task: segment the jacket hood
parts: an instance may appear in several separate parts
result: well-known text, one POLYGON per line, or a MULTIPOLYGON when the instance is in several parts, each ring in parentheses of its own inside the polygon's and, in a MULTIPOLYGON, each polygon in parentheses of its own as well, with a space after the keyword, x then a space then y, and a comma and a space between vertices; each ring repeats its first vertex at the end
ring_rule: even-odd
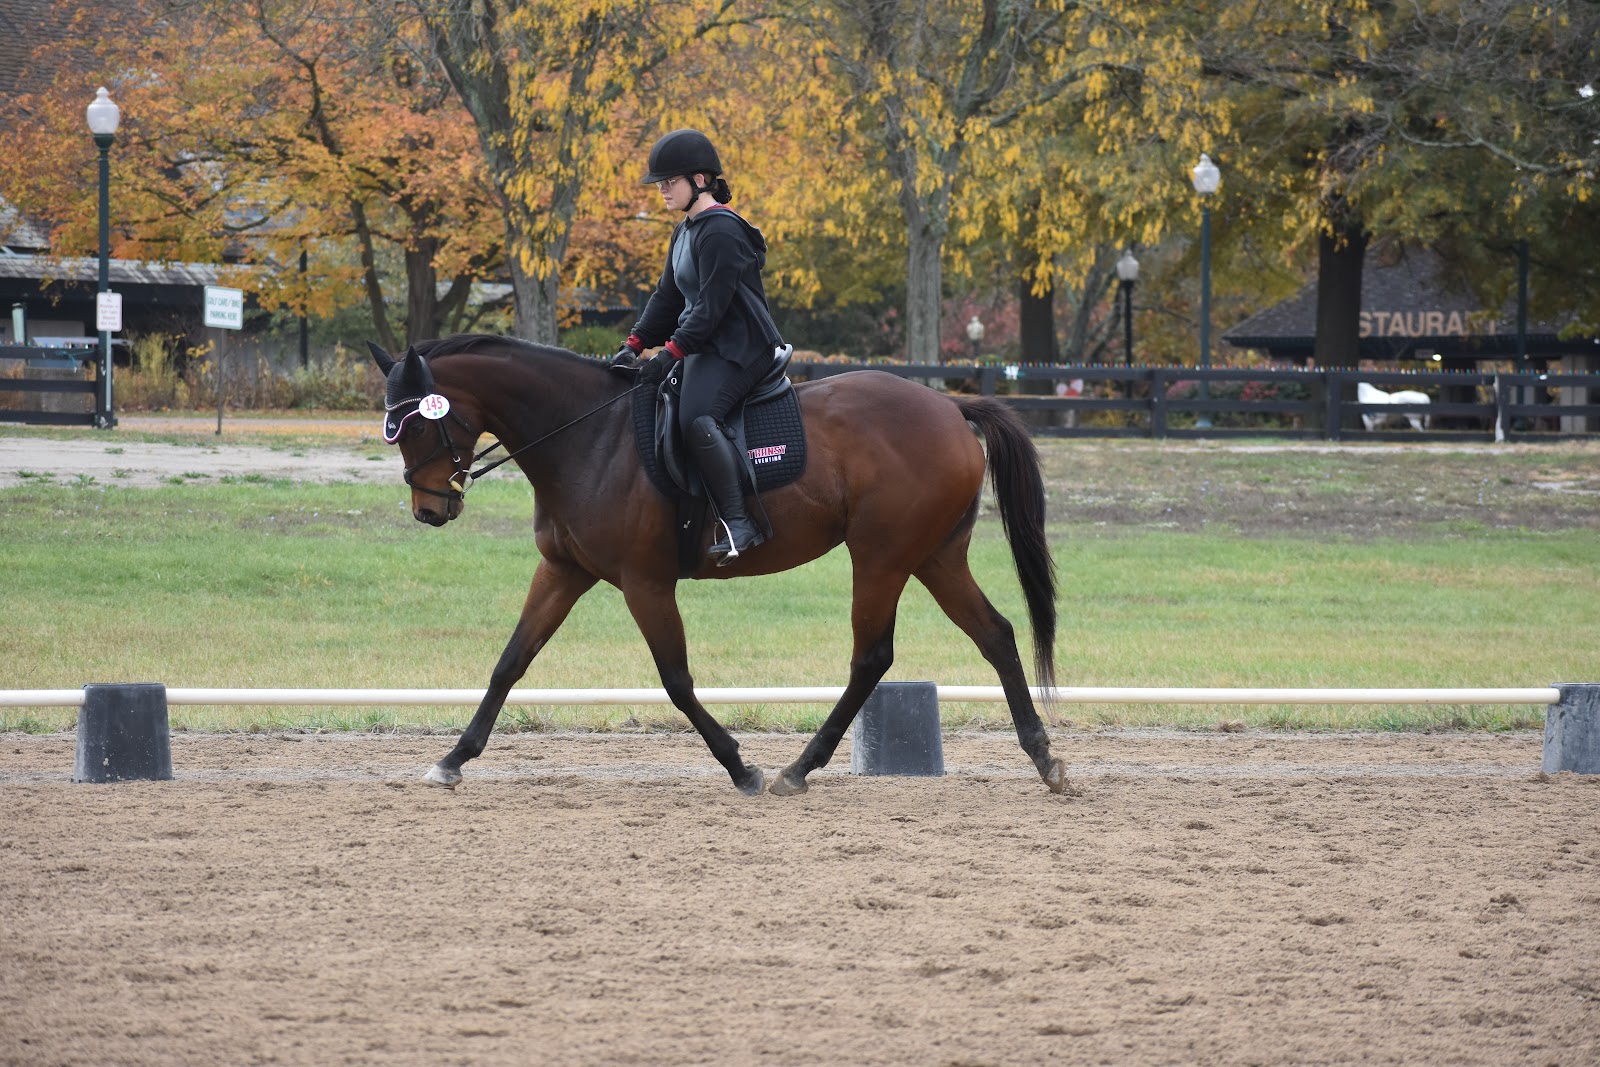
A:
POLYGON ((691 228, 708 225, 722 226, 735 226, 743 231, 755 251, 758 267, 764 268, 768 246, 761 231, 732 209, 721 204, 703 211, 693 219, 686 220, 686 225, 691 228))

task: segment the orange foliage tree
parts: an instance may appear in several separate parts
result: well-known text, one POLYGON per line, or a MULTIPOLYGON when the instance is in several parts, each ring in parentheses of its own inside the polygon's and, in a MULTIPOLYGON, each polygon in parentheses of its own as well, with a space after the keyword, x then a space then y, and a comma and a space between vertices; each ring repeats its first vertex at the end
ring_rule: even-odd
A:
POLYGON ((99 9, 93 70, 62 64, 46 87, 10 102, 13 148, 0 159, 0 186, 19 208, 51 224, 53 249, 67 256, 94 248, 96 225, 92 147, 83 131, 83 109, 98 84, 110 87, 124 118, 113 153, 114 254, 124 258, 232 264, 228 279, 255 294, 264 306, 323 316, 365 299, 383 343, 438 335, 464 320, 471 283, 493 273, 503 259, 498 210, 466 118, 424 42, 420 24, 379 18, 362 0, 200 0, 194 4, 136 0, 109 13, 99 9), (385 292, 384 278, 390 267, 405 278, 404 299, 385 292))

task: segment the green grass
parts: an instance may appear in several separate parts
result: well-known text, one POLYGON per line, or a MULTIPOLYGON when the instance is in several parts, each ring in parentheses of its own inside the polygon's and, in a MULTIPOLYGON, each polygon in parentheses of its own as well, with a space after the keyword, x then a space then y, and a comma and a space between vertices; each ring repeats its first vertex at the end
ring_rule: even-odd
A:
MULTIPOLYGON (((476 487, 464 519, 438 531, 412 521, 404 487, 294 485, 271 478, 199 479, 192 475, 151 490, 40 479, 0 492, 5 621, 0 631, 0 689, 75 688, 89 682, 160 681, 172 687, 481 687, 512 629, 534 566, 531 491, 521 482, 492 480, 476 487)), ((1406 539, 1318 540, 1296 535, 1242 537, 1227 529, 1165 530, 1149 525, 1053 527, 1060 580, 1059 682, 1068 685, 1339 687, 1531 686, 1598 678, 1600 546, 1590 530, 1533 531, 1485 525, 1406 539)), ((750 580, 685 583, 679 588, 696 682, 702 686, 842 685, 849 655, 848 557, 841 551, 798 571, 750 580)), ((1541 720, 1542 708, 1190 707, 1063 705, 1055 713, 1060 724, 1313 727, 1379 729, 1527 727, 1541 720)), ((603 585, 585 597, 521 684, 530 688, 657 686, 649 655, 616 591, 603 585)), ((470 708, 175 708, 176 729, 457 729, 470 708)), ((901 603, 892 678, 993 686, 994 674, 914 582, 901 603)), ((507 708, 502 729, 682 729, 673 708, 507 708)), ((1026 615, 996 519, 986 517, 974 547, 974 570, 991 598, 1027 638, 1026 615)), ((825 707, 713 707, 723 721, 744 729, 813 729, 825 707)), ((49 730, 71 723, 73 709, 0 709, 0 729, 49 730)), ((1002 725, 1002 705, 946 705, 950 725, 1002 725)), ((1253 466, 1251 478, 1277 477, 1253 466)))

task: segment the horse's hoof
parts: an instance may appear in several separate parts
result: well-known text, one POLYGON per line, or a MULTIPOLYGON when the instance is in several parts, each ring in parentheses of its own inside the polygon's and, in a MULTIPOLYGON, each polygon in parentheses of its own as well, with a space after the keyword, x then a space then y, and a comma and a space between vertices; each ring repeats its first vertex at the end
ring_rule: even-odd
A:
POLYGON ((765 772, 760 768, 746 765, 744 774, 741 780, 737 780, 735 784, 739 791, 746 796, 758 796, 763 793, 765 785, 765 772))
POLYGON ((1057 794, 1062 794, 1068 792, 1069 786, 1064 762, 1058 758, 1051 758, 1042 773, 1041 777, 1051 792, 1057 794))
POLYGON ((460 771, 447 768, 439 764, 435 764, 423 777, 425 781, 433 785, 439 786, 453 790, 457 788, 463 780, 460 771))
POLYGON ((768 788, 769 793, 779 796, 791 796, 805 794, 808 790, 808 785, 803 777, 792 777, 788 771, 784 771, 777 774, 768 788))

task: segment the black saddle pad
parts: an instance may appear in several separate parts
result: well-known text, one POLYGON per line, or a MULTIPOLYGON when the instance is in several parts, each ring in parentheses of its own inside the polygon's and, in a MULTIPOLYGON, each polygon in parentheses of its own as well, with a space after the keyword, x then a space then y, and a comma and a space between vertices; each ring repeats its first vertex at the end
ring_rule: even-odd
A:
MULTIPOLYGON (((744 409, 744 434, 747 451, 756 474, 756 489, 760 494, 796 481, 805 471, 806 447, 804 428, 796 392, 791 387, 772 399, 747 404, 744 409)), ((655 444, 656 396, 652 389, 635 389, 632 401, 632 414, 637 446, 649 478, 658 489, 670 498, 679 497, 681 492, 658 458, 655 444)))

